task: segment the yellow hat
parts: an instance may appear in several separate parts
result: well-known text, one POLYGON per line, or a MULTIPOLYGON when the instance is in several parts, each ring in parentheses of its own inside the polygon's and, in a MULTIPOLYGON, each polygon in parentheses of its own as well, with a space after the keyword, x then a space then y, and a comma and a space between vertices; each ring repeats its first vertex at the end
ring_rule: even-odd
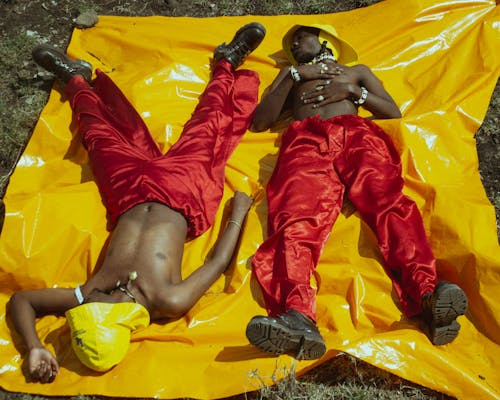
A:
POLYGON ((142 305, 135 303, 105 303, 95 302, 81 305, 66 311, 67 320, 71 330, 71 340, 72 346, 77 356, 83 364, 92 369, 100 372, 108 370, 121 361, 126 355, 130 342, 130 333, 134 330, 147 327, 150 321, 149 313, 142 305))
POLYGON ((349 43, 339 37, 335 29, 331 25, 315 24, 310 25, 294 25, 285 35, 282 41, 282 45, 287 57, 292 64, 297 65, 297 62, 293 56, 291 49, 293 35, 296 30, 303 27, 309 27, 319 29, 319 42, 327 41, 327 47, 332 50, 333 54, 339 63, 346 65, 352 65, 356 63, 358 59, 357 53, 349 43))

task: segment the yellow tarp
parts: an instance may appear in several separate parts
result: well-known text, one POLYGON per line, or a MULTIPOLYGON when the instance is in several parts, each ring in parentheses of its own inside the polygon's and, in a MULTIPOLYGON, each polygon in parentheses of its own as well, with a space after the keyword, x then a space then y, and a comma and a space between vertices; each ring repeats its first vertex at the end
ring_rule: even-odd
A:
MULTIPOLYGON (((318 324, 329 348, 322 360, 298 362, 297 371, 303 372, 344 351, 412 381, 463 399, 500 399, 500 356, 499 249, 496 233, 494 209, 488 201, 480 181, 474 135, 484 117, 500 68, 500 14, 494 0, 389 0, 370 7, 339 14, 300 16, 249 16, 202 19, 154 17, 146 18, 102 17, 95 28, 74 32, 68 54, 83 58, 110 74, 145 119, 148 126, 165 151, 176 141, 209 77, 209 59, 216 44, 229 40, 240 25, 257 19, 268 28, 267 38, 244 66, 260 72, 262 93, 276 75, 281 37, 292 23, 331 23, 358 50, 362 62, 371 66, 402 109, 402 120, 379 122, 390 133, 402 155, 407 192, 420 206, 437 259, 440 277, 459 283, 470 298, 469 312, 458 320, 463 328, 455 343, 437 348, 432 346, 414 321, 405 320, 391 294, 391 283, 384 273, 374 235, 348 205, 338 220, 319 264, 318 324)), ((21 373, 20 339, 9 330, 5 317, 5 304, 14 290, 58 286, 74 286, 84 281, 91 272, 107 237, 105 212, 87 163, 86 152, 73 136, 70 107, 54 90, 11 180, 5 200, 7 212, 0 243, 0 385, 7 390, 55 395, 100 394, 109 396, 218 398, 256 389, 262 377, 270 377, 277 368, 290 367, 293 361, 289 356, 269 357, 248 345, 244 331, 251 316, 263 313, 258 288, 251 276, 249 260, 264 236, 266 221, 266 203, 262 192, 276 161, 278 130, 259 134, 247 133, 227 165, 226 201, 236 188, 252 193, 258 200, 250 212, 236 260, 228 271, 183 319, 164 325, 155 324, 135 335, 128 355, 122 363, 104 375, 88 371, 76 359, 70 347, 69 330, 63 318, 45 317, 36 326, 45 344, 57 354, 62 371, 52 385, 27 383, 21 373)), ((183 268, 186 275, 203 260, 220 231, 221 212, 213 229, 187 245, 183 268)))

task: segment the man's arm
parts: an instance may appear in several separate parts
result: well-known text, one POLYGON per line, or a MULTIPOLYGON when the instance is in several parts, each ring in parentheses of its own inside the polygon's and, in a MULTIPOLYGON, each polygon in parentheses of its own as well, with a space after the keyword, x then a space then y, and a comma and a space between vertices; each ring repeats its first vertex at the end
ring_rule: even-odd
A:
POLYGON ((237 191, 232 201, 232 209, 230 218, 221 236, 217 242, 211 254, 207 259, 205 263, 179 284, 168 286, 159 293, 158 303, 162 314, 170 318, 176 318, 186 313, 202 296, 227 268, 231 261, 241 233, 242 225, 252 203, 253 199, 244 193, 237 191))
MULTIPOLYGON (((271 85, 263 96, 255 111, 251 128, 252 131, 260 132, 266 130, 279 118, 282 113, 288 107, 287 100, 295 83, 290 72, 291 67, 285 67, 279 73, 271 85)), ((322 69, 322 64, 316 64, 312 65, 302 65, 295 67, 301 83, 308 80, 325 79, 330 79, 341 73, 333 68, 326 70, 322 69)))
POLYGON ((17 292, 11 298, 8 305, 8 313, 13 322, 15 329, 20 335, 29 350, 28 363, 28 370, 30 378, 35 381, 46 382, 51 382, 59 371, 59 367, 56 359, 49 351, 45 349, 40 340, 36 331, 36 318, 41 316, 50 314, 61 315, 67 310, 79 304, 75 297, 73 289, 53 288, 17 292))
POLYGON ((251 129, 252 131, 261 132, 267 130, 280 116, 284 108, 288 96, 293 86, 294 82, 290 75, 289 68, 284 68, 279 73, 271 85, 263 96, 254 113, 251 129))
POLYGON ((400 118, 401 113, 397 105, 393 99, 385 89, 380 81, 367 66, 360 64, 349 68, 341 65, 339 65, 335 68, 339 73, 339 77, 333 80, 327 79, 323 79, 324 83, 311 90, 302 93, 301 97, 305 104, 310 103, 314 103, 313 108, 317 108, 321 107, 344 100, 357 101, 362 101, 361 106, 371 112, 375 118, 385 119, 400 118), (323 100, 319 102, 317 100, 320 94, 323 100), (348 68, 344 76, 342 74, 345 68, 348 68))
POLYGON ((360 98, 362 94, 361 86, 365 87, 368 92, 362 107, 371 112, 375 118, 384 119, 401 118, 401 113, 399 108, 390 94, 386 91, 381 82, 373 73, 369 67, 360 64, 354 67, 358 71, 360 79, 360 85, 354 88, 352 94, 352 99, 356 100, 360 98))

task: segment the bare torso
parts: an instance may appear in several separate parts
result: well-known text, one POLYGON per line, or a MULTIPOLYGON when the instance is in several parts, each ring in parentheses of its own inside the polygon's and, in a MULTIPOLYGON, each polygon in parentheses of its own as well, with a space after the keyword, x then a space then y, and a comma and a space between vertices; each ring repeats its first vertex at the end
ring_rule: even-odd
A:
MULTIPOLYGON (((314 80, 308 80, 299 82, 292 91, 292 107, 293 115, 295 120, 300 120, 317 115, 322 119, 328 119, 339 115, 348 114, 358 115, 357 108, 352 101, 346 99, 331 103, 315 108, 313 107, 315 103, 304 104, 301 99, 302 93, 315 90, 319 86, 324 86, 327 81, 323 79, 316 79, 314 80)), ((355 67, 347 67, 343 65, 335 63, 343 72, 329 79, 331 81, 330 85, 334 85, 337 83, 350 83, 359 84, 359 75, 356 71, 355 67)))
POLYGON ((308 64, 301 64, 293 68, 282 68, 255 110, 252 126, 252 130, 260 132, 270 128, 281 116, 286 111, 291 110, 294 120, 302 120, 309 117, 317 116, 322 119, 328 119, 341 115, 357 115, 359 105, 372 114, 371 118, 381 119, 400 118, 401 113, 397 105, 384 88, 381 82, 366 65, 358 64, 351 67, 329 60, 321 62, 308 64))
MULTIPOLYGON (((99 269, 82 287, 82 291, 85 297, 94 296, 92 300, 96 301, 100 291, 108 293, 116 288, 117 282, 126 283, 131 272, 137 272, 137 278, 128 283, 127 287, 138 303, 144 305, 150 313, 152 319, 162 318, 158 313, 155 294, 160 292, 166 287, 177 284, 182 280, 181 273, 181 264, 185 240, 187 233, 187 222, 181 214, 160 203, 148 202, 137 205, 121 216, 112 234, 101 265, 99 269)), ((133 301, 122 292, 116 291, 117 301, 133 301)))

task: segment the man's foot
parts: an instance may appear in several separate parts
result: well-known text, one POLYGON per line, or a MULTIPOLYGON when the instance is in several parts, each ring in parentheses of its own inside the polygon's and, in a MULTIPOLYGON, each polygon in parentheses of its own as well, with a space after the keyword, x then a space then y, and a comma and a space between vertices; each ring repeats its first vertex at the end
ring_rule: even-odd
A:
POLYGON ((427 325, 429 338, 434 345, 442 345, 452 342, 457 336, 461 325, 455 319, 459 316, 465 314, 468 303, 467 298, 463 290, 457 285, 447 282, 439 282, 432 293, 426 293, 422 298, 422 312, 423 318, 427 325))
POLYGON ((49 45, 43 44, 33 48, 32 55, 35 62, 48 71, 54 73, 62 82, 67 83, 74 75, 82 75, 90 84, 92 72, 92 67, 90 63, 82 60, 71 60, 68 56, 58 49, 49 45))
POLYGON ((316 359, 321 357, 326 351, 326 347, 323 339, 318 329, 312 321, 302 314, 293 309, 275 318, 262 316, 257 316, 251 319, 246 329, 246 335, 251 344, 260 349, 266 352, 276 355, 287 353, 293 353, 296 359, 316 359))
POLYGON ((256 22, 245 25, 237 31, 231 42, 229 44, 223 43, 216 48, 214 52, 214 60, 217 62, 223 59, 227 60, 235 68, 242 64, 244 60, 251 52, 255 50, 262 41, 266 33, 264 26, 256 22))

